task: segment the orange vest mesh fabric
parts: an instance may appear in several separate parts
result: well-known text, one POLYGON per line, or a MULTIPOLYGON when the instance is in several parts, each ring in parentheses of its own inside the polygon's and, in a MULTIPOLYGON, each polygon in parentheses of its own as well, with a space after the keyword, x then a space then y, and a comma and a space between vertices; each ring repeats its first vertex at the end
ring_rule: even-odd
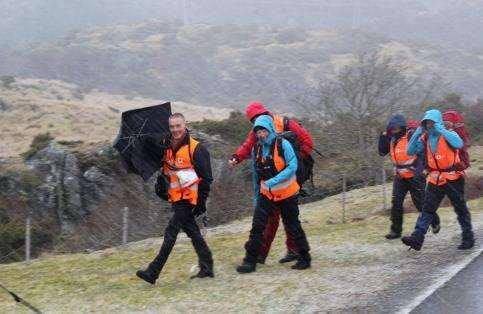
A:
POLYGON ((174 155, 171 148, 167 148, 165 155, 165 161, 163 164, 163 173, 168 176, 170 184, 168 191, 168 200, 171 202, 176 202, 182 200, 187 200, 190 204, 195 205, 197 204, 198 194, 198 184, 199 180, 187 187, 182 187, 177 171, 181 170, 194 173, 196 175, 192 161, 194 151, 199 142, 190 137, 189 140, 189 144, 183 145, 174 155))
POLYGON ((408 179, 414 177, 414 169, 415 168, 411 167, 414 163, 417 157, 415 156, 411 156, 407 154, 407 148, 409 140, 407 134, 403 135, 395 144, 391 143, 390 148, 390 153, 392 161, 395 167, 395 174, 404 179, 408 179))
MULTIPOLYGON (((296 180, 296 176, 295 174, 287 180, 281 182, 269 189, 265 184, 264 180, 261 181, 260 190, 261 194, 265 196, 269 199, 273 201, 280 201, 288 198, 296 194, 299 190, 299 186, 296 180)), ((273 155, 275 167, 278 173, 283 170, 286 166, 284 159, 279 155, 277 139, 275 143, 274 151, 273 155)))
POLYGON ((435 185, 444 185, 448 181, 453 181, 459 179, 463 175, 463 171, 456 171, 454 168, 459 161, 459 157, 458 150, 452 149, 443 136, 440 136, 438 140, 437 148, 435 153, 432 152, 430 148, 429 140, 426 141, 426 156, 430 172, 427 178, 427 181, 435 185))

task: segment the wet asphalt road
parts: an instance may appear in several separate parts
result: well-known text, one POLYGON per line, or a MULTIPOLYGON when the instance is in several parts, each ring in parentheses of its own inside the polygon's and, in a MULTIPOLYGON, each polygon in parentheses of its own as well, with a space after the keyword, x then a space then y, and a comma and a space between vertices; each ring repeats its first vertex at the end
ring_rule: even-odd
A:
POLYGON ((477 258, 472 261, 469 265, 458 273, 449 281, 430 296, 410 313, 416 314, 425 313, 456 313, 460 314, 467 313, 483 313, 483 256, 481 253, 477 258))

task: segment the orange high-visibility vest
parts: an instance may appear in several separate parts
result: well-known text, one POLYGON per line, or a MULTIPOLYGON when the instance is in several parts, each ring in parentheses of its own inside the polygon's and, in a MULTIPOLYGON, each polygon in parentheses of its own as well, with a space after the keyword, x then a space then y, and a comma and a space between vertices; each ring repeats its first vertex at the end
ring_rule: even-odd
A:
POLYGON ((408 139, 408 135, 407 133, 399 139, 396 143, 391 143, 390 148, 390 153, 391 157, 394 167, 395 174, 404 179, 408 179, 414 177, 414 169, 413 165, 417 157, 418 156, 411 156, 407 154, 407 148, 409 140, 408 139))
POLYGON ((195 172, 193 163, 192 162, 192 158, 195 148, 200 143, 189 136, 189 144, 184 145, 174 154, 171 147, 167 148, 165 154, 165 160, 163 164, 163 173, 168 176, 170 185, 168 189, 168 201, 173 203, 182 200, 187 200, 190 204, 195 205, 197 204, 198 194, 198 184, 200 180, 195 172))
POLYGON ((440 136, 438 140, 436 151, 435 153, 432 152, 429 143, 429 139, 426 140, 426 154, 428 165, 430 172, 427 178, 427 181, 435 185, 444 185, 448 180, 453 181, 459 179, 463 175, 463 171, 456 171, 455 166, 459 161, 459 157, 458 150, 451 147, 447 142, 443 136, 440 136))
MULTIPOLYGON (((260 193, 265 196, 269 199, 275 202, 283 200, 288 198, 298 193, 300 187, 299 186, 296 180, 296 176, 295 174, 288 179, 281 182, 269 189, 265 184, 265 180, 261 180, 260 187, 260 193)), ((284 158, 279 155, 277 139, 274 141, 273 156, 273 164, 275 168, 276 175, 286 168, 286 164, 284 158)), ((261 147, 259 147, 257 154, 257 162, 267 162, 260 157, 261 151, 261 147)))
POLYGON ((273 121, 276 134, 277 133, 283 133, 284 131, 284 117, 280 115, 275 115, 274 113, 273 117, 273 121))

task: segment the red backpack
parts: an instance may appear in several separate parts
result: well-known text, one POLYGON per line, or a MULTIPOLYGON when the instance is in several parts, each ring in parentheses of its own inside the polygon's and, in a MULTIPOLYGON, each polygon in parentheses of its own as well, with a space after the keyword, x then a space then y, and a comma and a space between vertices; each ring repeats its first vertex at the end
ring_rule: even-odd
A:
POLYGON ((420 122, 419 120, 409 119, 407 122, 407 127, 406 125, 408 135, 409 137, 410 138, 416 129, 420 126, 420 122))
POLYGON ((457 133, 463 141, 463 147, 458 150, 459 154, 460 162, 457 166, 457 170, 464 170, 470 167, 470 159, 468 149, 470 146, 470 136, 465 126, 463 117, 460 113, 455 110, 449 110, 443 113, 443 121, 452 123, 451 129, 457 133))

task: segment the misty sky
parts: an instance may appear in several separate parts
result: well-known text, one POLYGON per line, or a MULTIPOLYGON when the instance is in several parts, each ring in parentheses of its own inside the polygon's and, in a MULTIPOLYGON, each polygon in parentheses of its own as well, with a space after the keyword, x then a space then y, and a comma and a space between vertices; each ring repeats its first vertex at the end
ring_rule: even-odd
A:
POLYGON ((123 23, 133 23, 151 19, 166 20, 178 20, 188 23, 229 24, 269 24, 281 26, 297 26, 315 28, 355 28, 380 33, 391 38, 415 40, 443 45, 454 45, 474 50, 483 50, 483 38, 479 32, 483 27, 483 1, 479 0, 442 1, 430 0, 365 0, 304 0, 300 1, 280 0, 226 0, 222 1, 210 0, 135 0, 126 0, 0 0, 0 25, 2 46, 15 46, 21 43, 59 39, 72 31, 101 26, 123 23))

